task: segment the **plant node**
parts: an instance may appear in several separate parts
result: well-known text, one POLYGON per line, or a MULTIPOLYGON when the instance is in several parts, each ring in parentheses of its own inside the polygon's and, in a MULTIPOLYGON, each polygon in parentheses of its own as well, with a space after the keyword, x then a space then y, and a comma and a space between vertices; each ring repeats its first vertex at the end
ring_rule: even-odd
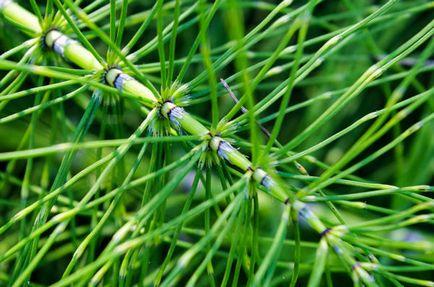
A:
POLYGON ((125 82, 134 79, 128 75, 127 74, 122 72, 118 67, 109 67, 105 72, 103 76, 103 82, 117 89, 118 90, 122 91, 125 82))
POLYGON ((330 233, 331 229, 332 228, 325 228, 320 234, 321 237, 325 237, 326 236, 330 233))
POLYGON ((165 101, 164 103, 160 105, 159 112, 160 115, 165 118, 169 120, 173 123, 175 124, 175 126, 179 127, 179 120, 183 118, 185 114, 185 112, 183 108, 179 107, 172 102, 170 101, 165 101))
POLYGON ((257 168, 253 170, 253 172, 252 176, 254 180, 266 188, 269 189, 271 188, 272 179, 271 178, 264 170, 260 168, 257 168))
POLYGON ((209 142, 209 146, 213 151, 217 152, 218 155, 226 160, 230 161, 230 155, 235 151, 237 151, 230 143, 217 136, 213 136, 210 140, 209 142))
POLYGON ((269 190, 272 185, 272 180, 268 173, 261 168, 254 168, 248 160, 244 156, 240 154, 238 150, 235 148, 227 141, 218 136, 213 136, 210 132, 209 134, 210 138, 208 144, 209 149, 217 153, 218 156, 226 160, 232 164, 244 169, 244 172, 249 173, 251 178, 256 182, 263 186, 269 190))
POLYGON ((158 113, 158 117, 154 118, 151 129, 154 135, 166 135, 170 134, 175 131, 171 127, 170 122, 174 123, 178 131, 180 126, 177 119, 182 118, 183 109, 178 107, 171 102, 167 101, 162 103, 157 101, 155 107, 158 113))
POLYGON ((65 47, 70 44, 75 42, 77 41, 71 39, 62 33, 58 30, 54 28, 49 30, 42 36, 42 44, 46 47, 55 51, 55 52, 63 57, 65 57, 64 53, 65 51, 65 47))

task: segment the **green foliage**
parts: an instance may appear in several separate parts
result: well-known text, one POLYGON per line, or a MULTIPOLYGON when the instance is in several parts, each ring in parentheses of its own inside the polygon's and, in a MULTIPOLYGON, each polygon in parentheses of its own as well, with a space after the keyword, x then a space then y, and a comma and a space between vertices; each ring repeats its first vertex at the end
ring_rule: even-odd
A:
POLYGON ((434 23, 431 16, 433 5, 430 1, 348 1, 247 1, 233 0, 199 1, 57 0, 17 2, 0 0, 0 286, 186 286, 434 286, 434 200, 434 96, 433 81, 434 23))

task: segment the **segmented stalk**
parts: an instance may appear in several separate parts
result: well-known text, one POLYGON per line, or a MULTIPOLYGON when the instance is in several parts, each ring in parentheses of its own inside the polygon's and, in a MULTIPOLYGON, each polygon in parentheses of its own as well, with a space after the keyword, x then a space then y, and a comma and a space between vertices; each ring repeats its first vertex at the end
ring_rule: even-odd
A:
POLYGON ((107 67, 105 63, 101 63, 85 48, 79 43, 56 29, 43 32, 37 17, 11 0, 0 0, 0 12, 4 14, 6 19, 31 36, 40 36, 46 46, 66 60, 71 62, 84 69, 102 73, 104 83, 113 87, 120 91, 135 95, 139 98, 144 98, 152 103, 151 107, 158 107, 161 115, 176 126, 190 134, 199 136, 208 141, 208 147, 220 157, 249 175, 251 179, 266 189, 277 199, 286 204, 290 203, 299 216, 303 219, 324 238, 337 254, 344 255, 343 260, 352 267, 354 275, 368 285, 373 285, 373 279, 352 256, 352 252, 343 252, 344 246, 341 238, 347 231, 344 225, 332 230, 326 227, 321 221, 309 208, 306 204, 296 199, 294 194, 287 188, 283 187, 264 170, 258 167, 254 167, 249 159, 236 148, 232 146, 230 142, 216 135, 211 134, 210 130, 182 108, 170 101, 160 102, 157 96, 149 89, 141 83, 117 67, 107 67))
MULTIPOLYGON (((209 148, 217 153, 219 157, 225 160, 249 174, 253 180, 270 191, 275 198, 287 204, 291 200, 295 199, 294 195, 283 188, 265 171, 260 168, 254 168, 249 159, 236 148, 227 141, 218 136, 211 135, 210 131, 202 124, 182 108, 167 100, 160 107, 160 114, 169 120, 176 126, 193 135, 197 135, 209 140, 209 148)), ((58 30, 54 29, 46 32, 42 37, 45 45, 65 59, 85 69, 89 70, 100 71, 104 69, 101 63, 86 49, 77 41, 72 39, 58 30)), ((103 81, 121 92, 127 92, 138 97, 143 97, 158 105, 158 100, 150 90, 138 81, 126 73, 117 68, 109 68, 104 71, 103 81)), ((18 26, 18 28, 25 30, 30 27, 35 35, 43 33, 36 16, 10 0, 0 0, 0 9, 7 19, 18 26)), ((306 219, 313 228, 319 232, 323 231, 325 227, 315 215, 309 211, 307 205, 300 201, 295 201, 293 207, 299 211, 300 215, 306 219)))

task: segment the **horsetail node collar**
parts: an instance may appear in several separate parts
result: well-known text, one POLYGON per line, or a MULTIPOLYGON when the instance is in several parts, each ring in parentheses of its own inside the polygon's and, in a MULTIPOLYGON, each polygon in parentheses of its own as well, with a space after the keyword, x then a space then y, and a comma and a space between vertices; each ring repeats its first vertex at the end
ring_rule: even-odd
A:
POLYGON ((64 57, 64 51, 66 46, 72 43, 76 43, 76 41, 71 39, 62 33, 57 30, 50 30, 45 36, 45 43, 47 47, 52 48, 55 52, 63 57, 64 57))
POLYGON ((329 234, 332 229, 331 228, 327 228, 323 230, 320 234, 321 237, 327 236, 329 234))
POLYGON ((214 136, 210 141, 209 146, 210 144, 211 149, 215 150, 219 156, 229 161, 229 154, 234 151, 236 151, 236 149, 228 142, 220 138, 221 137, 214 136))
POLYGON ((268 189, 272 186, 271 185, 272 181, 270 176, 262 169, 260 168, 258 168, 253 171, 253 175, 252 175, 254 180, 262 185, 268 189))
POLYGON ((160 111, 161 115, 166 118, 168 119, 176 125, 179 126, 179 120, 183 118, 185 114, 185 112, 183 108, 177 106, 173 103, 169 101, 167 101, 161 106, 160 111))
POLYGON ((106 72, 105 77, 105 81, 110 85, 114 87, 118 90, 122 91, 125 82, 133 79, 133 78, 120 70, 116 68, 111 68, 106 72))

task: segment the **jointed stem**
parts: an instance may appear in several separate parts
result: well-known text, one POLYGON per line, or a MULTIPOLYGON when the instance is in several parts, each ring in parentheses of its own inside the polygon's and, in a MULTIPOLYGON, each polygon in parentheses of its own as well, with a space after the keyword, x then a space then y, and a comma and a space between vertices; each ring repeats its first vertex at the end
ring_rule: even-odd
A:
MULTIPOLYGON (((157 113, 168 120, 174 125, 192 135, 200 137, 208 145, 202 144, 199 151, 203 151, 207 148, 232 165, 240 169, 248 179, 264 187, 272 196, 285 204, 286 210, 279 229, 280 240, 276 240, 266 258, 260 266, 255 278, 256 283, 272 279, 265 272, 269 262, 277 262, 277 254, 286 235, 285 228, 288 221, 289 207, 294 208, 295 213, 302 218, 316 231, 322 235, 321 244, 325 251, 320 250, 317 254, 318 264, 322 264, 318 270, 323 270, 329 245, 337 254, 344 254, 340 257, 347 265, 351 266, 357 280, 361 279, 366 285, 374 285, 372 278, 354 258, 353 251, 343 243, 342 236, 348 231, 344 225, 332 230, 326 227, 320 219, 310 210, 306 204, 296 199, 295 194, 285 186, 277 176, 273 176, 263 169, 255 165, 242 153, 214 130, 217 117, 217 96, 213 95, 213 129, 209 129, 182 108, 174 103, 171 99, 164 99, 151 87, 149 88, 119 68, 107 66, 94 49, 87 49, 78 42, 70 38, 59 30, 53 29, 44 30, 38 18, 18 5, 9 0, 0 0, 0 11, 4 14, 5 18, 32 37, 39 37, 42 43, 65 59, 94 74, 102 76, 101 80, 105 84, 113 87, 119 91, 143 99, 143 103, 153 109, 148 118, 153 118, 157 113)), ((99 183, 79 203, 76 208, 62 215, 67 217, 56 228, 47 241, 35 256, 30 256, 28 265, 15 284, 18 285, 24 282, 53 243, 55 239, 67 226, 71 217, 79 211, 90 199, 99 187, 99 183)), ((362 79, 354 85, 354 89, 347 92, 345 96, 334 104, 340 108, 392 64, 381 61, 382 66, 373 66, 377 69, 370 69, 362 79)), ((241 195, 238 195, 215 224, 214 229, 220 226, 230 216, 229 222, 208 255, 207 260, 211 259, 234 220, 241 205, 241 195), (232 209, 238 211, 231 214, 232 209)), ((188 261, 196 254, 202 245, 209 245, 209 241, 214 233, 209 233, 191 250, 183 255, 177 266, 172 271, 165 282, 175 282, 188 261)), ((341 34, 339 37, 333 38, 311 60, 313 64, 303 66, 307 74, 320 57, 321 53, 330 49, 344 37, 363 26, 364 22, 360 22, 341 34)), ((409 42, 410 47, 404 47, 404 52, 394 58, 388 57, 395 61, 414 50, 428 37, 433 34, 427 30, 432 29, 433 21, 423 31, 424 35, 415 35, 413 43, 409 42)), ((71 164, 73 153, 72 149, 65 157, 65 162, 52 187, 52 193, 65 184, 67 167, 71 164)), ((270 151, 282 123, 284 113, 290 94, 289 89, 287 94, 283 99, 277 126, 265 151, 270 151)), ((69 274, 86 248, 88 241, 84 241, 64 274, 68 278, 73 278, 69 274)), ((46 221, 51 204, 48 200, 37 221, 36 227, 40 228, 46 221)), ((163 23, 159 21, 158 25, 161 63, 164 64, 163 23)), ((281 155, 310 135, 307 131, 276 154, 281 155)), ((121 43, 120 27, 115 39, 114 19, 115 11, 111 11, 112 15, 111 28, 111 42, 116 39, 117 44, 121 43)), ((170 66, 166 82, 166 70, 162 68, 163 87, 169 86, 174 66, 170 66)), ((165 200, 171 193, 173 188, 178 185, 181 179, 178 179, 164 189, 164 196, 157 200, 165 200)), ((66 1, 69 7, 85 22, 89 20, 84 13, 80 14, 77 6, 70 1, 66 1)), ((374 13, 365 19, 367 23, 396 2, 392 0, 382 7, 380 12, 374 13)), ((104 254, 97 262, 107 268, 114 262, 104 254), (102 262, 101 258, 108 259, 102 262)), ((150 215, 159 204, 148 203, 151 213, 143 214, 140 222, 148 220, 150 215)), ((195 155, 189 165, 182 170, 184 176, 197 161, 199 156, 195 155)), ((102 180, 119 158, 112 160, 99 179, 102 180)), ((251 126, 255 128, 255 122, 253 104, 248 108, 251 116, 251 126)), ((292 87, 295 81, 297 65, 294 65, 289 86, 292 87)), ((120 154, 124 155, 133 142, 121 146, 120 154)), ((208 58, 206 43, 206 37, 202 38, 203 52, 208 58)), ((128 62, 130 69, 135 72, 137 78, 141 79, 137 68, 128 62)), ((317 121, 316 128, 320 126, 320 120, 324 118, 331 118, 334 113, 330 112, 317 121)), ((66 11, 59 1, 55 1, 62 13, 66 18, 66 11)), ((311 277, 311 282, 317 282, 322 271, 311 277)), ((172 49, 170 57, 174 58, 173 52, 176 33, 173 32, 172 49)), ((115 250, 120 254, 126 251, 126 244, 115 250)), ((202 27, 208 27, 208 18, 202 18, 202 27)), ((11 62, 2 60, 3 67, 12 67, 11 62)), ((118 200, 117 196, 107 215, 111 213, 118 200)), ((33 232, 33 237, 40 236, 39 229, 33 232)), ((98 34, 105 35, 96 27, 92 27, 98 34)), ((49 70, 39 69, 39 73, 49 73, 49 70)), ((59 218, 50 221, 54 225, 58 223, 59 218)), ((304 29, 303 31, 300 43, 304 43, 304 29)), ((205 262, 201 267, 198 277, 205 267, 205 262)), ((116 44, 114 51, 121 54, 116 44)), ((36 252, 37 246, 32 245, 32 251, 36 252)), ((198 278, 194 277, 190 283, 195 283, 198 278)), ((138 229, 133 235, 139 238, 138 229)), ((158 10, 162 13, 160 0, 158 10)), ((80 133, 76 135, 78 139, 84 134, 80 133)), ((127 59, 123 54, 118 56, 123 59, 127 59)), ((88 235, 91 239, 96 231, 88 235)), ((242 107, 242 100, 236 106, 242 107)), ((320 182, 311 185, 322 186, 320 182)), ((102 267, 99 272, 107 270, 102 267)), ((128 1, 124 1, 125 9, 128 1)), ((118 196, 125 190, 121 189, 118 196)), ((85 42, 86 47, 91 44, 85 42)), ((68 17, 68 22, 73 21, 68 17)))

